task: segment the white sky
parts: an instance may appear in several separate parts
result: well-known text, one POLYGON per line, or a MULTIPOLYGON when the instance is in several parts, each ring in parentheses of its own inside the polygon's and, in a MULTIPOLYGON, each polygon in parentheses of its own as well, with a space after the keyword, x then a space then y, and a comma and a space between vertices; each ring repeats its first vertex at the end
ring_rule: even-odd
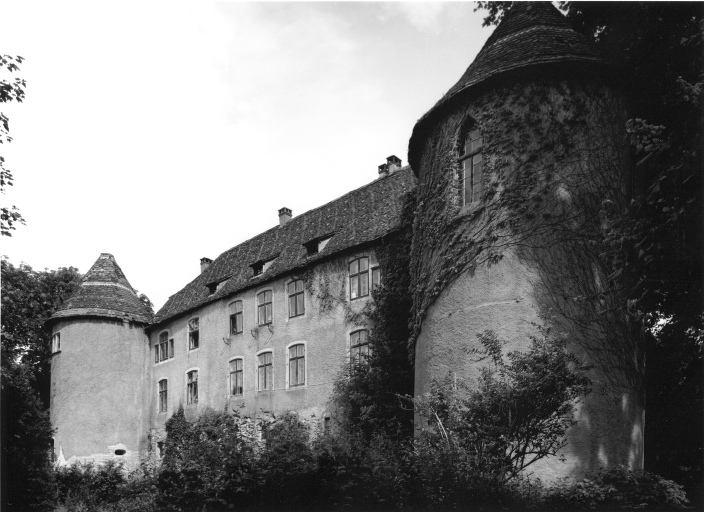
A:
POLYGON ((414 123, 459 79, 493 29, 481 28, 482 14, 470 3, 332 3, 137 2, 41 2, 0 0, 0 52, 26 58, 18 75, 28 80, 25 103, 0 105, 10 120, 12 143, 0 148, 16 181, 1 201, 18 205, 28 225, 18 227, 11 238, 2 237, 0 251, 14 263, 25 262, 37 269, 75 266, 84 274, 103 251, 113 253, 133 287, 148 295, 157 308, 198 274, 200 257, 213 257, 278 223, 277 209, 287 205, 297 216, 377 178, 377 166, 393 153, 407 163, 407 145, 414 123))

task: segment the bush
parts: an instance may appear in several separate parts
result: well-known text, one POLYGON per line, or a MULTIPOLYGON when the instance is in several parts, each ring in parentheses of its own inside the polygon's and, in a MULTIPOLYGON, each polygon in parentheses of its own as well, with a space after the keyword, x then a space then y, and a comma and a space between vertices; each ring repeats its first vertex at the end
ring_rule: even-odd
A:
POLYGON ((686 508, 688 501, 682 487, 671 480, 667 480, 656 474, 643 471, 632 471, 620 466, 613 469, 600 472, 577 483, 570 485, 563 484, 555 486, 547 491, 544 501, 545 506, 554 510, 606 510, 629 509, 669 510, 686 508))

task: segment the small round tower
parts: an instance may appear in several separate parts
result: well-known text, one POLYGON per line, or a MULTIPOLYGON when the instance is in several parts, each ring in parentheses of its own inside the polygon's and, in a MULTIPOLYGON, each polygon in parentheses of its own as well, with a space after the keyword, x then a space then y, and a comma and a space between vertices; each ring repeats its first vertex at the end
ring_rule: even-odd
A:
POLYGON ((124 462, 128 468, 138 464, 140 451, 146 449, 143 407, 148 401, 144 395, 149 347, 144 328, 150 320, 152 313, 138 297, 112 255, 104 252, 85 275, 78 289, 51 318, 52 328, 51 401, 50 408, 52 425, 56 430, 54 437, 54 448, 59 464, 91 460, 98 463, 111 459, 124 462))
POLYGON ((562 477, 580 478, 587 472, 622 464, 635 468, 643 467, 642 358, 628 320, 618 307, 618 296, 610 291, 598 244, 608 221, 608 208, 625 200, 628 163, 624 103, 615 86, 615 74, 585 37, 575 31, 556 8, 546 2, 515 2, 461 78, 416 125, 409 143, 409 161, 419 180, 411 264, 414 295, 415 395, 428 393, 432 382, 451 375, 471 381, 477 378, 484 363, 477 362, 478 336, 490 330, 508 342, 507 351, 527 349, 531 336, 542 336, 545 328, 565 339, 571 351, 592 365, 593 392, 577 406, 576 424, 569 430, 564 464, 555 457, 540 461, 530 469, 547 480, 562 477))

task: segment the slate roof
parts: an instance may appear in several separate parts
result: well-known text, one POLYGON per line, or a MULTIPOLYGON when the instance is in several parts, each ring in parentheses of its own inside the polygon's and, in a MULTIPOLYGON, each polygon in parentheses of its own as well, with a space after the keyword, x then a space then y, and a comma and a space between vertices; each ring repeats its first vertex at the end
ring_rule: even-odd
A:
POLYGON ((157 324, 248 288, 255 287, 340 252, 377 240, 401 227, 404 196, 415 187, 416 179, 410 167, 406 166, 322 206, 293 218, 284 225, 272 228, 230 249, 219 256, 194 280, 168 299, 166 303, 156 314, 153 324, 157 324), (323 250, 317 255, 309 256, 304 244, 330 234, 334 234, 323 250), (273 259, 272 265, 261 275, 254 278, 252 264, 273 259), (220 289, 211 294, 207 286, 226 281, 220 289))
POLYGON ((417 139, 424 132, 426 121, 453 99, 469 92, 479 85, 509 73, 532 70, 537 66, 556 64, 575 66, 603 65, 604 61, 590 41, 571 27, 565 16, 549 2, 515 2, 488 39, 482 49, 459 80, 416 124, 409 145, 409 164, 414 165, 416 155, 413 150, 417 139))
POLYGON ((127 319, 148 324, 152 318, 152 313, 140 300, 111 253, 102 253, 98 259, 84 276, 78 289, 68 300, 61 305, 51 318, 55 319, 79 316, 94 316, 127 319))

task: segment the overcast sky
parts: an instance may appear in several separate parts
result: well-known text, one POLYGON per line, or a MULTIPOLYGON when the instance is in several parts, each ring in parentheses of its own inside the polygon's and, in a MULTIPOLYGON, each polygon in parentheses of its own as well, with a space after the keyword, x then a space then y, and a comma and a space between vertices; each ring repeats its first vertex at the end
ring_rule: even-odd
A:
POLYGON ((393 153, 407 163, 407 145, 414 123, 459 79, 493 29, 481 27, 482 12, 473 12, 473 3, 330 3, 138 2, 0 2, 0 53, 24 56, 19 75, 27 80, 26 102, 0 106, 9 119, 13 143, 0 148, 16 181, 1 201, 18 206, 28 223, 1 240, 1 251, 14 263, 25 262, 37 269, 75 266, 84 274, 103 251, 112 253, 133 286, 150 297, 157 308, 198 274, 200 257, 213 257, 278 223, 277 209, 289 206, 297 216, 377 178, 377 166, 393 153))

